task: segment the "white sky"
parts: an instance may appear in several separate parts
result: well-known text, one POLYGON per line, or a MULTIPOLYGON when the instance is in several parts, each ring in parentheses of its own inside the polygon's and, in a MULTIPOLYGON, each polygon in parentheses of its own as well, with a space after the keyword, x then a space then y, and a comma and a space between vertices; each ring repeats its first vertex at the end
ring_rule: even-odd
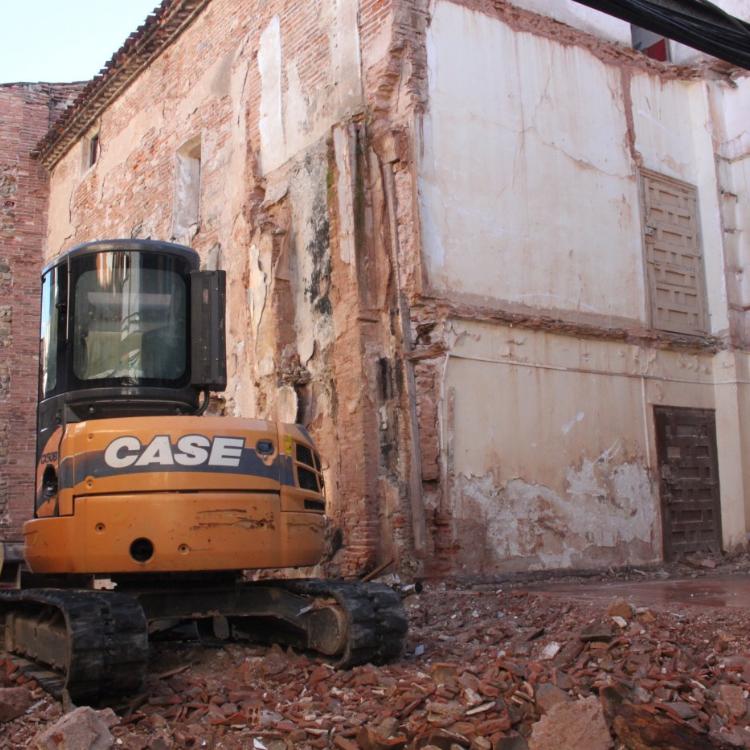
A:
POLYGON ((0 83, 21 82, 67 82, 88 80, 98 72, 125 40, 159 4, 159 0, 0 0, 0 83))

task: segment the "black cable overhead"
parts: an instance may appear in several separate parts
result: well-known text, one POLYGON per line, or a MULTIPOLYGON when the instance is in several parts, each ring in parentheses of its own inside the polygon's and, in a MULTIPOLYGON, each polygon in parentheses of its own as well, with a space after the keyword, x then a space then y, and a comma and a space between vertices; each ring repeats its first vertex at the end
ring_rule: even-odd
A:
POLYGON ((707 0, 576 0, 578 2, 689 46, 740 67, 750 69, 750 24, 731 15, 707 0))

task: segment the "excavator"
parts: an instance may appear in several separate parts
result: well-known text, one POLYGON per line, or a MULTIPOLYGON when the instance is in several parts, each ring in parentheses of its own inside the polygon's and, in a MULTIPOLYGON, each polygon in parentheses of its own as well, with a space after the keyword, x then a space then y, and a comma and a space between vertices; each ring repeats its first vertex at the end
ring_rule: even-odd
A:
POLYGON ((5 650, 48 690, 77 704, 101 702, 138 690, 146 676, 150 638, 186 625, 217 639, 240 638, 316 651, 340 667, 391 661, 401 652, 408 625, 399 593, 381 583, 272 576, 274 570, 315 566, 327 554, 326 501, 322 461, 307 430, 298 424, 208 415, 209 395, 226 389, 225 320, 225 271, 200 270, 199 255, 190 248, 162 241, 126 239, 82 243, 55 260, 42 271, 40 364, 34 517, 24 524, 23 567, 12 586, 0 591, 0 618, 5 634, 5 650))

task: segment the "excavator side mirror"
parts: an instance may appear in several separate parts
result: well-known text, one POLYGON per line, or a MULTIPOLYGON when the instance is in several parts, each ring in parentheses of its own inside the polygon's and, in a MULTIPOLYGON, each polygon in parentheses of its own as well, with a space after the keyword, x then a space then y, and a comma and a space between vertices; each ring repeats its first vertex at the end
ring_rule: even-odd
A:
POLYGON ((190 316, 191 385, 197 388, 218 391, 225 390, 227 382, 226 363, 225 325, 226 272, 218 271, 191 271, 190 276, 190 316))

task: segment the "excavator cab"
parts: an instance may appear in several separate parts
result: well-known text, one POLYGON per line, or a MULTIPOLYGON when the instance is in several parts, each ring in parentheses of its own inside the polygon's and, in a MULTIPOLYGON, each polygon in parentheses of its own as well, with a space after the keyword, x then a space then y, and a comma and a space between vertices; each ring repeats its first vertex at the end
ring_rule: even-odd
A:
POLYGON ((135 239, 87 243, 68 252, 43 271, 35 518, 25 525, 26 559, 33 573, 120 574, 273 568, 316 564, 323 554, 325 502, 321 461, 306 430, 298 425, 203 415, 210 392, 226 387, 224 328, 224 271, 199 271, 199 257, 192 249, 168 243, 135 239))
POLYGON ((94 700, 138 689, 147 668, 149 636, 187 622, 208 624, 216 635, 286 643, 325 654, 342 666, 387 661, 400 653, 407 625, 398 593, 380 584, 298 578, 249 582, 247 572, 268 580, 271 570, 316 566, 326 552, 326 503, 322 460, 303 425, 204 414, 211 392, 226 388, 224 325, 225 273, 200 271, 198 255, 191 249, 169 243, 140 240, 109 240, 79 245, 43 269, 35 516, 24 525, 24 557, 28 570, 13 590, 0 591, 0 619, 8 652, 31 666, 33 676, 54 693, 64 690, 76 701, 94 700))
MULTIPOLYGON (((226 386, 224 331, 224 301, 225 275, 223 271, 199 271, 199 257, 192 249, 169 243, 143 240, 94 241, 75 248, 44 268, 42 282, 37 462, 48 466, 56 451, 54 437, 64 425, 90 419, 133 416, 195 414, 203 407, 209 390, 222 391, 226 386)), ((51 495, 55 478, 50 470, 37 484, 38 500, 51 495)))

